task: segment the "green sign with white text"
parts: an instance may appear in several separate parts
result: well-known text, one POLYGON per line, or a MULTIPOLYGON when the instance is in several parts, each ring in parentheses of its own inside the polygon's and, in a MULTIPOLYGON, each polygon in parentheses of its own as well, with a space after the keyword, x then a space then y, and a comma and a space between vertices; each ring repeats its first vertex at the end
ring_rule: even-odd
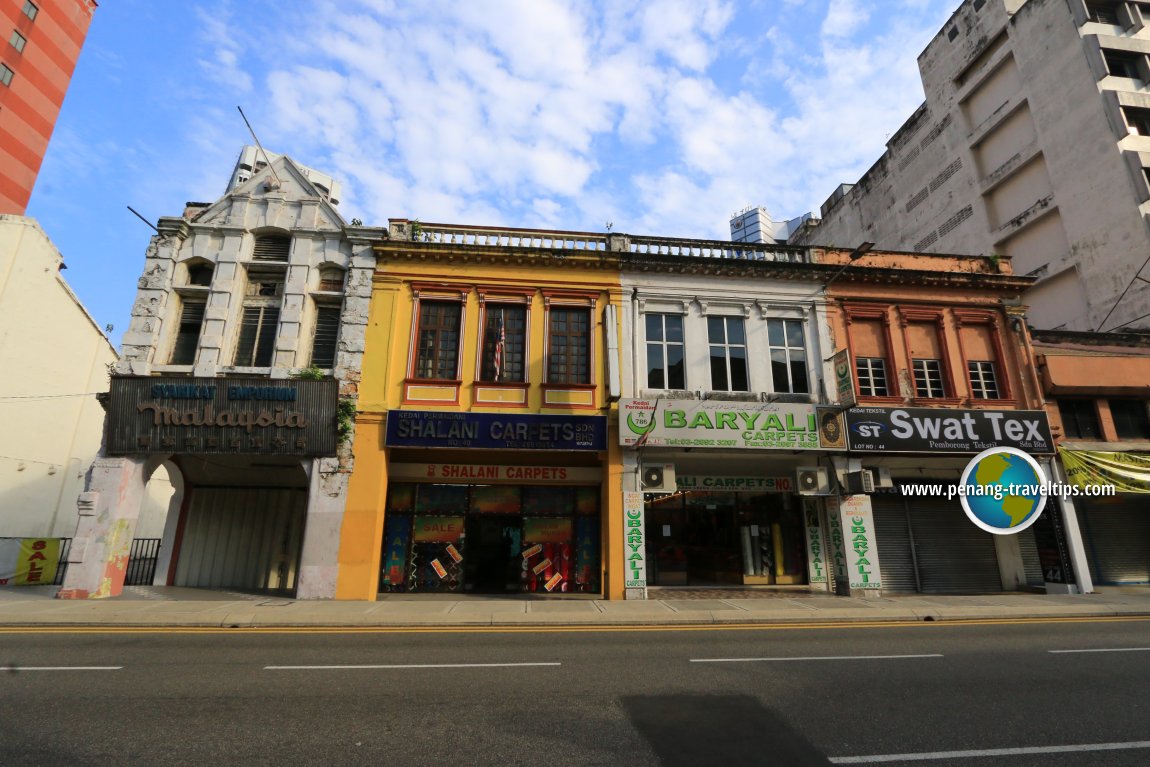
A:
POLYGON ((620 444, 633 447, 662 446, 795 450, 820 450, 843 449, 841 415, 833 408, 820 408, 807 404, 779 403, 748 403, 708 400, 624 399, 620 401, 620 444))

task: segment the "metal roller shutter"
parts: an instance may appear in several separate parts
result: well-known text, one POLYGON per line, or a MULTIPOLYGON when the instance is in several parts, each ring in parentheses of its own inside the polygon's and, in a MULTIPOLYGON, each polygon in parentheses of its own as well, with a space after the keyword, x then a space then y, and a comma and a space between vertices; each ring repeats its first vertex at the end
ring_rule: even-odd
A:
POLYGON ((926 593, 985 593, 1002 591, 1002 583, 993 536, 972 524, 958 502, 937 501, 917 498, 909 501, 911 525, 922 591, 926 593))
POLYGON ((307 501, 306 491, 294 489, 250 488, 195 488, 191 491, 174 583, 178 586, 262 590, 269 589, 294 590, 298 571, 307 501))
POLYGON ((883 591, 894 593, 913 593, 918 591, 910 533, 905 505, 901 497, 874 495, 872 503, 883 591))
MULTIPOLYGON (((1022 559, 1024 567, 1026 584, 1033 587, 1044 587, 1045 581, 1033 528, 1033 526, 1017 534, 1020 546, 1022 559)), ((1055 510, 1049 508, 1043 513, 1048 513, 1055 510)))
POLYGON ((1092 576, 1096 584, 1150 584, 1150 498, 1138 498, 1120 497, 1115 503, 1105 503, 1094 501, 1083 503, 1082 526, 1092 576))

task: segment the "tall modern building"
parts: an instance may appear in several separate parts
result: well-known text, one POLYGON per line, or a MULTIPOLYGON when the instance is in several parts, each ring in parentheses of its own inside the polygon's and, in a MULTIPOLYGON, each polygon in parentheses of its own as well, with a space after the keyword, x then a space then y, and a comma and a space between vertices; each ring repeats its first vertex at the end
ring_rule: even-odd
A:
POLYGON ((0 213, 24 215, 97 3, 95 0, 0 0, 0 34, 4 35, 0 47, 0 213))
POLYGON ((1109 331, 1147 326, 1150 316, 1150 234, 1146 218, 1150 211, 1150 31, 1145 26, 1145 3, 1082 0, 968 0, 958 8, 918 59, 926 100, 888 141, 886 152, 855 184, 841 184, 822 207, 821 217, 792 235, 791 243, 853 245, 868 240, 881 248, 938 253, 962 253, 1012 259, 1014 273, 1038 278, 1023 300, 1031 306, 1028 321, 1035 327, 1109 331))

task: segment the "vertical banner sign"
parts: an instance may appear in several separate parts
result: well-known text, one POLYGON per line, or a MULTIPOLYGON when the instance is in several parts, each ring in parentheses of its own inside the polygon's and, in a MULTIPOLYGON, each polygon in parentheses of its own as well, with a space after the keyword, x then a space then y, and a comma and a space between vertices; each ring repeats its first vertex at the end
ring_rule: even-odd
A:
POLYGON ((833 356, 832 363, 834 370, 836 389, 839 405, 845 408, 853 407, 857 403, 850 357, 849 349, 841 349, 833 356))
POLYGON ((626 589, 645 589, 647 585, 644 536, 645 528, 643 496, 642 492, 624 492, 623 506, 624 518, 624 538, 625 568, 624 585, 626 589))
POLYGON ((820 590, 827 590, 828 577, 826 567, 823 537, 819 521, 818 503, 816 499, 808 498, 803 500, 803 510, 805 521, 809 582, 813 585, 820 584, 820 590))
POLYGON ((850 589, 881 589, 881 580, 871 500, 870 496, 861 494, 843 497, 840 504, 840 516, 847 544, 847 560, 849 583, 850 589))
POLYGON ((384 558, 384 572, 383 583, 393 587, 399 587, 405 585, 406 575, 407 553, 412 531, 411 517, 403 516, 393 516, 386 519, 386 528, 384 558))
POLYGON ((830 554, 833 568, 833 574, 836 584, 836 590, 847 588, 848 581, 847 572, 846 549, 840 512, 839 497, 828 497, 824 499, 826 505, 830 554))
POLYGON ((60 558, 60 539, 55 538, 0 539, 0 585, 50 585, 56 574, 60 558))

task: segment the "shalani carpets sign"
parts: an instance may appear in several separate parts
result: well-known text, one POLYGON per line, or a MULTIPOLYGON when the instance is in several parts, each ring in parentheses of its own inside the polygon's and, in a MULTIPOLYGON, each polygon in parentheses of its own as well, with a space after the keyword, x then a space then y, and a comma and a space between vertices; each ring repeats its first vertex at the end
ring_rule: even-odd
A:
POLYGON ((0 538, 0 585, 49 585, 54 580, 60 560, 60 538, 0 538))
POLYGON ((807 404, 773 403, 746 403, 703 400, 621 399, 620 404, 620 445, 633 447, 658 446, 796 450, 842 450, 845 446, 841 415, 837 408, 822 408, 807 404))

